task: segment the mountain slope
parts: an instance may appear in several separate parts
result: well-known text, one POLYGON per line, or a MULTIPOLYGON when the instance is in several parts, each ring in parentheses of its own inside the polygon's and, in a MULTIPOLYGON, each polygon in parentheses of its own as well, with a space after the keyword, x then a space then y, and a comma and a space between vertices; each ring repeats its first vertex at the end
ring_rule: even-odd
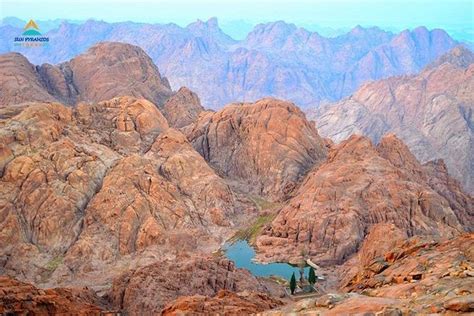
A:
POLYGON ((426 172, 405 145, 393 135, 388 135, 383 138, 378 146, 374 146, 369 139, 361 136, 353 136, 330 149, 327 161, 320 166, 315 168, 306 176, 298 190, 257 240, 257 248, 261 252, 258 256, 261 260, 283 261, 290 260, 297 263, 303 253, 313 260, 322 264, 342 263, 357 252, 371 227, 379 223, 392 223, 407 236, 420 235, 431 235, 449 237, 457 235, 465 229, 471 230, 474 218, 472 197, 459 191, 458 200, 460 207, 451 208, 450 201, 437 192, 437 187, 431 187, 429 180, 435 174, 426 172))
POLYGON ((419 160, 424 162, 438 158, 444 159, 451 175, 458 179, 468 191, 473 192, 474 167, 472 157, 474 153, 474 123, 472 115, 474 108, 474 54, 466 48, 457 47, 442 57, 417 75, 406 77, 395 77, 366 84, 348 98, 338 103, 326 105, 317 110, 311 117, 317 121, 318 128, 322 135, 338 142, 355 133, 366 135, 376 142, 387 132, 394 132, 404 141, 419 160))
POLYGON ((168 127, 167 121, 155 106, 148 100, 122 97, 107 101, 70 108, 57 103, 31 103, 21 107, 3 108, 0 122, 1 129, 0 212, 0 249, 2 260, 1 272, 11 274, 36 282, 55 281, 52 283, 102 284, 121 271, 120 265, 134 263, 134 253, 145 253, 151 246, 166 254, 178 239, 183 249, 194 249, 196 237, 208 247, 218 244, 217 238, 228 230, 237 218, 231 215, 239 208, 228 185, 212 170, 181 133, 168 127))
POLYGON ((326 155, 326 149, 313 124, 307 121, 305 115, 292 103, 269 98, 260 100, 255 103, 231 104, 214 113, 209 112, 199 118, 194 125, 189 126, 186 130, 187 135, 196 150, 221 174, 227 177, 240 182, 243 188, 255 194, 266 196, 273 200, 284 199, 293 191, 304 174, 313 166, 322 162, 326 155))
POLYGON ((157 68, 143 50, 138 47, 127 44, 117 43, 100 43, 90 48, 87 52, 76 57, 67 62, 55 66, 48 64, 34 67, 26 58, 19 54, 8 54, 0 55, 0 63, 4 65, 1 70, 0 77, 1 106, 29 101, 60 101, 69 105, 73 105, 80 101, 97 102, 118 96, 134 96, 148 99, 158 105, 162 105, 172 94, 167 78, 162 78, 157 68))

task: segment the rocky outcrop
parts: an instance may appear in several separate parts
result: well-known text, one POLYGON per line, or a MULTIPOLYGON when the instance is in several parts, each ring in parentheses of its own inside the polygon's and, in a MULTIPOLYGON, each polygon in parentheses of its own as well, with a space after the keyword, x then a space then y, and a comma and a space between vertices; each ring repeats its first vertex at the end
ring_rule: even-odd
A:
POLYGON ((29 266, 33 261, 41 262, 43 257, 39 254, 45 252, 53 257, 66 251, 75 241, 80 233, 83 222, 84 210, 92 197, 100 188, 105 173, 118 160, 118 155, 107 147, 92 143, 78 134, 68 136, 69 131, 74 130, 73 115, 71 110, 59 104, 32 104, 10 119, 2 120, 1 141, 10 152, 9 162, 4 166, 3 176, 0 180, 0 201, 1 225, 0 244, 4 262, 2 266, 4 270, 15 271, 15 275, 26 275, 40 278, 41 273, 29 266))
POLYGON ((181 297, 166 306, 162 311, 162 315, 202 314, 203 315, 215 314, 224 315, 249 315, 276 308, 284 303, 263 293, 249 292, 242 292, 236 293, 224 290, 221 290, 213 297, 198 295, 187 297, 181 297))
POLYGON ((314 126, 306 120, 305 116, 294 104, 274 99, 263 99, 255 103, 232 104, 215 113, 209 112, 200 116, 197 122, 186 130, 187 135, 194 147, 220 174, 239 181, 254 192, 275 199, 281 199, 287 197, 294 189, 305 173, 316 164, 320 163, 325 158, 326 149, 314 126))
MULTIPOLYGON (((394 245, 388 251, 380 252, 371 260, 365 263, 358 262, 354 269, 353 262, 345 264, 337 273, 343 277, 342 290, 348 293, 342 294, 330 293, 317 298, 304 299, 271 311, 265 312, 261 315, 287 315, 293 313, 330 315, 353 314, 374 314, 388 315, 423 314, 445 314, 468 313, 474 311, 474 297, 473 293, 474 279, 473 251, 474 241, 473 233, 462 235, 452 239, 442 241, 437 238, 415 237, 393 241, 385 241, 394 245)), ((365 253, 365 249, 360 249, 359 256, 354 259, 371 257, 372 252, 365 253)), ((388 235, 385 239, 389 239, 393 235, 388 235)), ((389 232, 393 230, 386 226, 389 232)))
POLYGON ((156 104, 162 104, 171 94, 169 83, 165 78, 162 78, 157 68, 149 56, 139 47, 128 44, 109 42, 104 42, 91 47, 87 52, 76 57, 64 64, 59 65, 67 77, 67 72, 71 72, 71 79, 77 91, 78 95, 77 99, 84 101, 99 101, 126 95, 144 98, 151 101, 156 104))
POLYGON ((474 169, 471 158, 474 154, 473 139, 473 122, 472 115, 474 100, 474 74, 473 53, 465 48, 457 47, 417 75, 406 77, 396 77, 369 83, 363 86, 347 99, 335 104, 329 104, 320 108, 312 118, 316 119, 319 132, 324 136, 339 142, 356 132, 370 137, 374 142, 378 142, 384 133, 392 132, 402 139, 421 162, 425 162, 439 158, 445 161, 450 174, 461 182, 466 191, 472 193, 474 169))
MULTIPOLYGON (((165 305, 181 296, 199 295, 213 297, 222 290, 233 292, 251 291, 262 292, 263 298, 266 291, 262 284, 246 270, 235 268, 233 262, 225 259, 202 256, 192 257, 183 256, 172 260, 160 262, 135 270, 127 272, 115 280, 108 296, 112 303, 126 313, 130 314, 159 313, 165 305)), ((234 299, 243 302, 247 301, 238 294, 231 294, 223 292, 222 302, 218 303, 218 298, 214 297, 209 305, 222 305, 228 299, 234 299)), ((167 308, 169 312, 180 308, 182 300, 177 300, 177 306, 167 308)), ((246 308, 251 308, 249 301, 246 308)), ((278 301, 267 299, 274 303, 278 301)), ((197 308, 193 312, 200 312, 197 308)), ((188 298, 191 300, 200 298, 188 298)), ((265 299, 261 299, 261 305, 265 299)))
MULTIPOLYGON (((342 262, 346 260, 360 248, 364 239, 372 226, 381 223, 393 224, 398 231, 397 236, 429 235, 450 237, 460 233, 465 229, 472 229, 472 199, 464 194, 455 206, 429 185, 428 176, 420 165, 404 144, 393 135, 385 136, 377 147, 367 138, 355 135, 331 149, 327 161, 319 167, 315 167, 305 178, 295 195, 282 209, 276 218, 257 240, 257 245, 261 253, 258 259, 279 261, 288 260, 297 262, 302 252, 320 264, 342 262)), ((456 194, 451 197, 456 200, 456 194)))
POLYGON ((24 56, 18 53, 8 53, 0 56, 0 107, 30 101, 34 101, 47 102, 56 101, 56 99, 53 95, 49 94, 40 76, 36 70, 35 66, 30 63, 24 56))
POLYGON ((121 96, 132 96, 149 100, 157 105, 162 105, 172 94, 168 81, 160 75, 158 69, 149 56, 139 47, 122 43, 105 42, 97 44, 82 54, 68 61, 55 66, 50 64, 45 64, 35 67, 24 57, 17 53, 11 53, 0 56, 0 62, 3 66, 0 75, 0 89, 1 93, 0 106, 10 105, 28 101, 59 101, 65 104, 73 105, 81 101, 88 102, 97 102, 121 96))
POLYGON ((75 110, 75 118, 91 139, 91 141, 102 144, 122 154, 143 153, 148 150, 157 136, 162 132, 168 129, 169 125, 166 119, 152 102, 142 99, 138 99, 131 97, 121 97, 93 104, 80 103, 75 110))
POLYGON ((197 119, 200 113, 204 111, 204 109, 201 104, 199 98, 196 94, 185 87, 182 87, 171 97, 167 100, 163 107, 163 112, 168 121, 172 127, 176 128, 180 128, 195 122, 197 119))
POLYGON ((371 261, 363 264, 354 275, 349 274, 342 286, 347 291, 363 291, 371 296, 386 297, 401 299, 412 297, 412 308, 418 313, 423 312, 440 313, 452 311, 457 312, 474 312, 474 301, 472 289, 474 282, 474 254, 472 250, 474 245, 474 235, 470 233, 447 241, 441 241, 437 239, 414 237, 407 240, 399 240, 392 249, 376 257, 371 261))
POLYGON ((97 315, 106 310, 106 302, 95 295, 93 291, 86 288, 78 289, 70 288, 40 289, 30 284, 18 281, 12 278, 4 276, 0 276, 0 313, 3 315, 47 315, 54 314, 97 315))
MULTIPOLYGON (((415 237, 408 239, 401 238, 393 240, 391 249, 379 252, 369 260, 361 262, 356 274, 343 280, 342 286, 348 291, 379 288, 383 285, 395 285, 418 280, 422 284, 412 285, 420 290, 424 288, 434 292, 436 283, 441 287, 442 283, 458 289, 463 285, 473 284, 474 280, 469 279, 474 273, 472 245, 474 245, 474 233, 463 235, 448 241, 440 241, 439 238, 415 237)), ((366 249, 361 248, 358 258, 367 256, 366 249)), ((407 290, 400 286, 399 290, 407 290)), ((383 290, 389 292, 395 289, 383 290)))
POLYGON ((57 103, 43 104, 28 104, 23 107, 4 108, 0 132, 2 166, 0 184, 0 235, 1 271, 40 283, 91 285, 99 286, 110 281, 126 265, 145 264, 161 251, 173 256, 177 241, 183 250, 194 252, 202 248, 212 249, 217 247, 232 225, 239 204, 234 202, 233 193, 224 181, 212 170, 181 133, 168 127, 167 121, 153 104, 145 100, 128 97, 122 97, 94 104, 82 104, 75 108, 69 108, 57 103), (133 254, 145 252, 150 248, 149 255, 135 258, 133 254))

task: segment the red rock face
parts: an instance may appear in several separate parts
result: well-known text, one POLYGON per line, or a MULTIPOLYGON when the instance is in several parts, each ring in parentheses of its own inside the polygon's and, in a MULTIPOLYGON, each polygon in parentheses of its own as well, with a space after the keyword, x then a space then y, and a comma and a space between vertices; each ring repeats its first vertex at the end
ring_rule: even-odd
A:
POLYGON ((242 185, 255 192, 277 200, 287 197, 297 185, 302 176, 313 166, 322 162, 326 154, 326 149, 323 142, 313 125, 307 121, 303 113, 294 104, 273 99, 264 99, 252 104, 232 104, 215 113, 207 113, 201 116, 195 125, 187 129, 186 132, 194 147, 214 167, 222 174, 230 178, 240 181, 242 185))
POLYGON ((148 150, 156 137, 162 132, 168 129, 169 125, 166 119, 154 104, 144 99, 138 99, 131 97, 122 97, 93 104, 80 103, 76 108, 75 117, 92 141, 105 145, 122 154, 127 155, 133 153, 143 153, 148 150))
POLYGON ((42 83, 41 78, 36 71, 35 66, 30 63, 24 56, 18 53, 9 53, 7 54, 0 55, 0 85, 1 89, 0 100, 0 107, 30 101, 46 101, 44 102, 56 101, 56 98, 47 91, 42 83))
POLYGON ((327 161, 309 173, 295 195, 281 211, 277 217, 257 240, 258 249, 263 251, 259 258, 263 260, 289 260, 297 261, 302 251, 319 263, 341 262, 347 259, 359 249, 370 227, 378 223, 390 223, 396 226, 402 235, 412 236, 417 234, 430 235, 453 236, 463 231, 463 223, 468 230, 472 225, 472 198, 465 196, 459 200, 456 207, 451 208, 450 202, 429 185, 428 176, 404 144, 392 135, 388 135, 376 148, 366 137, 354 136, 331 149, 327 161))
MULTIPOLYGON (((212 300, 211 305, 223 305, 228 301, 247 303, 240 308, 256 308, 264 306, 277 306, 279 301, 270 299, 265 293, 267 292, 264 286, 246 270, 235 268, 233 262, 223 259, 200 256, 196 257, 191 257, 184 256, 172 261, 170 260, 156 263, 137 270, 127 272, 115 280, 108 296, 113 303, 128 314, 160 313, 165 304, 181 296, 199 295, 208 297, 201 300, 212 300), (222 296, 213 297, 222 290, 235 292, 250 291, 263 292, 261 298, 254 294, 252 299, 246 299, 235 294, 226 294, 222 296)), ((183 307, 182 302, 188 298, 183 298, 177 301, 177 306, 167 308, 167 313, 176 312, 183 307)), ((189 312, 200 312, 193 301, 196 298, 190 297, 189 312)), ((211 312, 211 307, 202 312, 211 312)))
POLYGON ((121 96, 134 96, 138 98, 144 98, 158 105, 162 105, 172 94, 168 81, 160 75, 158 69, 150 58, 141 48, 129 44, 106 42, 97 44, 84 53, 66 62, 56 66, 45 64, 35 68, 27 59, 20 54, 6 54, 0 56, 0 62, 3 66, 0 75, 0 85, 2 92, 0 100, 0 107, 24 102, 39 101, 59 101, 66 104, 73 105, 80 101, 91 102, 97 102, 121 96))
POLYGON ((90 101, 98 101, 105 100, 119 96, 128 95, 144 98, 150 100, 156 104, 162 104, 171 94, 169 84, 166 80, 162 78, 157 68, 152 61, 141 48, 127 44, 108 42, 104 42, 91 47, 87 52, 74 58, 66 64, 59 65, 62 68, 69 69, 72 73, 72 79, 79 95, 77 100, 90 101))
POLYGON ((107 282, 123 268, 111 268, 116 264, 121 265, 133 259, 129 256, 156 247, 171 254, 177 240, 183 249, 194 251, 197 244, 193 238, 212 248, 233 224, 235 208, 234 196, 227 184, 212 170, 181 133, 168 127, 167 121, 155 106, 146 100, 124 97, 93 104, 82 104, 73 109, 57 104, 31 104, 24 107, 5 108, 1 123, 2 162, 0 194, 0 236, 2 271, 40 282, 55 280, 52 284, 86 284, 107 282))
POLYGON ((5 276, 0 276, 0 314, 50 315, 54 314, 97 315, 104 311, 106 305, 104 301, 95 295, 93 291, 85 288, 81 289, 65 289, 61 288, 41 290, 30 284, 21 282, 5 276))
POLYGON ((204 111, 204 108, 202 107, 198 96, 187 88, 183 87, 178 90, 176 94, 169 98, 166 102, 163 107, 163 112, 171 126, 175 128, 181 128, 195 122, 197 119, 200 113, 204 111))
POLYGON ((441 242, 436 239, 414 237, 407 240, 400 240, 389 250, 360 265, 355 274, 347 274, 347 278, 342 285, 346 291, 353 290, 359 291, 364 290, 375 296, 402 299, 409 296, 414 300, 412 308, 419 312, 473 311, 473 297, 469 294, 474 284, 472 277, 474 273, 473 260, 474 235, 472 233, 463 235, 448 241, 441 242))
POLYGON ((220 290, 215 297, 209 297, 200 295, 196 295, 188 297, 181 297, 168 305, 162 310, 162 315, 202 314, 214 314, 237 315, 247 315, 254 314, 277 307, 284 303, 265 294, 252 292, 235 293, 230 291, 220 290))

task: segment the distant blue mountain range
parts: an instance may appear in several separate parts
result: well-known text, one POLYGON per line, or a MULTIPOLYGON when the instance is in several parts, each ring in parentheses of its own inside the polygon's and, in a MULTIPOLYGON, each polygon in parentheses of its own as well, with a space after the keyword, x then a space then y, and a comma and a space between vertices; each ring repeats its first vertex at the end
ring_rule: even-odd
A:
POLYGON ((0 53, 19 51, 35 64, 64 62, 81 53, 97 42, 106 41, 126 42, 140 46, 150 55, 159 68, 161 73, 168 77, 173 88, 186 86, 198 93, 204 105, 211 108, 218 108, 229 102, 240 101, 251 101, 268 95, 290 100, 305 108, 313 107, 325 102, 338 100, 350 94, 365 82, 391 76, 418 73, 423 67, 460 43, 440 29, 429 30, 424 27, 393 33, 376 27, 366 28, 358 26, 340 35, 327 37, 283 21, 255 25, 242 40, 236 40, 222 31, 216 18, 192 23, 185 27, 174 24, 155 24, 128 22, 112 23, 92 20, 84 21, 36 21, 43 35, 49 37, 49 46, 31 48, 14 46, 13 39, 23 32, 24 21, 13 18, 3 19, 0 29, 0 53))

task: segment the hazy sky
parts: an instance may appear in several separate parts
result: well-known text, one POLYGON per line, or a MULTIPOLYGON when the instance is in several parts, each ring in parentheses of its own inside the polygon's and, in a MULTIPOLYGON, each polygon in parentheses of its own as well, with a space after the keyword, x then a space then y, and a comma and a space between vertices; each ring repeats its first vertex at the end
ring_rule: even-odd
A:
POLYGON ((359 24, 363 26, 377 25, 386 28, 401 29, 424 25, 430 28, 438 27, 472 33, 473 25, 474 0, 357 0, 294 0, 290 1, 276 0, 222 0, 218 1, 168 0, 71 0, 0 0, 0 17, 14 16, 24 19, 32 19, 42 20, 59 18, 83 20, 93 18, 111 22, 120 21, 155 22, 173 22, 183 26, 199 18, 205 20, 210 17, 217 16, 221 23, 242 20, 251 24, 279 20, 283 20, 304 26, 312 24, 332 28, 346 28, 359 24))

